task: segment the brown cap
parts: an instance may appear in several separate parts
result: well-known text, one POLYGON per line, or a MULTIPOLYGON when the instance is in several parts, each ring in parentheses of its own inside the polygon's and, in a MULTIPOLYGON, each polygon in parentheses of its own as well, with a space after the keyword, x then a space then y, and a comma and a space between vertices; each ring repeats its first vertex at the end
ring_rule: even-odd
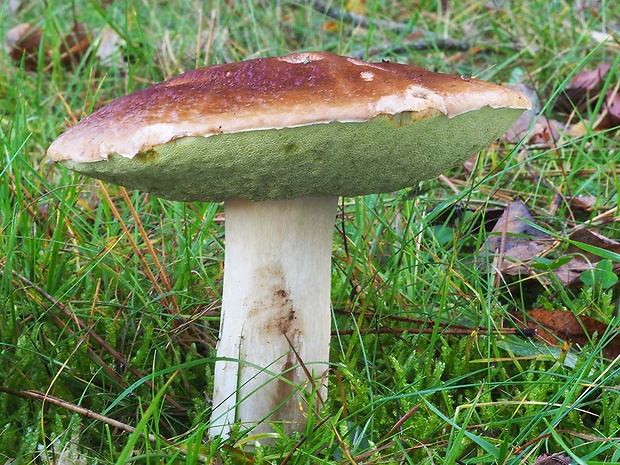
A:
MULTIPOLYGON (((465 130, 485 133, 483 138, 474 137, 467 144, 467 154, 460 153, 451 141, 438 140, 439 150, 422 136, 405 135, 399 128, 438 115, 449 119, 482 109, 512 109, 510 123, 523 110, 529 108, 529 101, 522 93, 489 83, 445 74, 434 73, 418 67, 388 62, 370 63, 329 53, 311 52, 206 67, 192 71, 114 101, 86 118, 58 138, 49 148, 47 156, 56 161, 70 161, 66 166, 96 177, 148 190, 166 197, 183 199, 264 198, 285 198, 308 195, 369 193, 397 189, 436 175, 488 144, 506 130, 506 122, 500 117, 495 128, 494 117, 484 118, 492 127, 488 129, 475 127, 481 122, 473 122, 465 130), (249 168, 257 167, 258 158, 267 157, 276 171, 295 171, 312 159, 315 172, 327 154, 307 153, 301 157, 289 155, 306 142, 331 151, 330 157, 340 158, 343 150, 342 161, 334 160, 329 168, 344 171, 356 163, 358 149, 350 145, 356 140, 368 150, 376 150, 377 159, 396 150, 410 150, 415 137, 421 137, 420 149, 433 151, 441 159, 443 152, 456 150, 448 166, 441 160, 431 169, 419 169, 415 162, 408 176, 395 176, 399 180, 365 188, 329 188, 316 184, 309 189, 272 188, 273 194, 244 196, 241 189, 220 189, 182 194, 175 186, 171 195, 140 180, 118 174, 116 168, 98 177, 95 167, 83 169, 82 164, 115 158, 161 160, 160 148, 182 139, 195 141, 174 149, 175 157, 185 157, 185 151, 193 151, 187 162, 195 166, 211 162, 216 169, 236 158, 245 158, 249 168), (379 127, 368 135, 357 125, 352 139, 341 133, 342 124, 335 127, 333 123, 364 123, 376 119, 382 115, 389 115, 393 132, 379 127), (222 136, 249 132, 264 133, 272 136, 246 136, 221 147, 214 141, 222 136), (286 134, 277 130, 324 125, 316 134, 286 134), (333 139, 326 145, 318 141, 319 136, 333 139), (368 137, 380 137, 379 144, 370 144, 368 137), (235 149, 243 155, 237 157, 230 152, 235 149), (196 157, 196 151, 201 151, 205 157, 196 157)), ((245 179, 254 176, 235 163, 234 172, 245 179)), ((295 184, 309 175, 300 172, 284 184, 295 184)), ((261 172, 259 182, 274 181, 271 177, 261 172)), ((341 185, 353 182, 363 186, 365 181, 352 179, 341 185)), ((201 179, 199 183, 213 183, 216 179, 201 179)), ((404 158, 410 158, 412 153, 403 153, 404 158)), ((384 168, 387 157, 379 163, 384 168)), ((186 189, 195 189, 189 182, 186 189)), ((326 176, 318 171, 316 177, 326 176)), ((366 170, 377 171, 365 165, 366 170)))

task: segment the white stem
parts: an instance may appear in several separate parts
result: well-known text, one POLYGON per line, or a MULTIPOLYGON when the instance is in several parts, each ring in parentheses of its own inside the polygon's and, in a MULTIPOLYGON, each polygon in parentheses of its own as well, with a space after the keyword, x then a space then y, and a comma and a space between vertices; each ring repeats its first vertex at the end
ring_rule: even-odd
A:
POLYGON ((308 406, 303 403, 302 393, 313 389, 313 382, 323 400, 327 396, 324 375, 328 367, 331 314, 330 310, 331 256, 337 197, 319 197, 279 201, 227 201, 225 207, 225 234, 226 240, 224 284, 219 342, 216 356, 234 359, 234 361, 216 361, 211 435, 227 435, 231 425, 239 420, 244 428, 253 428, 253 433, 270 432, 269 422, 282 421, 287 432, 304 429, 308 406), (314 381, 309 379, 300 362, 311 372, 314 381), (291 344, 300 358, 291 350, 291 344))

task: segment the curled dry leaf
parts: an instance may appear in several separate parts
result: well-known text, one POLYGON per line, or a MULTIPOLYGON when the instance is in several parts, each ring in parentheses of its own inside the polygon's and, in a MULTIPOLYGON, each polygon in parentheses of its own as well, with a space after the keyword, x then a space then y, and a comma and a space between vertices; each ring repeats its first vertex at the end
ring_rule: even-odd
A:
POLYGON ((8 13, 15 13, 22 5, 22 0, 7 0, 5 3, 5 14, 8 13))
POLYGON ((97 52, 96 53, 97 58, 104 64, 109 64, 113 61, 113 57, 118 56, 121 49, 124 45, 123 39, 117 34, 115 30, 108 26, 105 26, 95 43, 97 52))
POLYGON ((534 124, 527 134, 527 141, 528 145, 535 145, 541 148, 551 148, 556 146, 564 129, 564 125, 556 120, 541 116, 534 124))
POLYGON ((592 195, 579 195, 575 196, 571 196, 564 198, 573 211, 581 212, 590 213, 596 208, 600 201, 599 197, 592 195))
MULTIPOLYGON (((620 254, 620 243, 599 233, 583 228, 575 231, 568 237, 571 241, 593 246, 609 251, 620 254)), ((585 251, 574 244, 570 244, 567 249, 567 253, 571 254, 578 253, 587 258, 591 262, 595 262, 600 261, 601 257, 592 253, 585 251)))
POLYGON ((504 136, 504 140, 510 143, 518 143, 521 139, 526 138, 526 143, 530 145, 536 145, 546 147, 552 147, 556 144, 560 137, 560 133, 564 128, 560 122, 550 119, 543 115, 539 116, 540 108, 538 96, 536 91, 527 86, 515 86, 515 88, 526 94, 532 103, 532 108, 522 113, 518 119, 504 136))
POLYGON ((543 115, 539 116, 530 110, 521 115, 517 121, 509 130, 503 138, 510 143, 518 143, 521 139, 525 138, 525 142, 529 145, 535 145, 544 148, 550 148, 555 146, 560 138, 561 133, 564 129, 564 125, 556 120, 548 118, 543 115))

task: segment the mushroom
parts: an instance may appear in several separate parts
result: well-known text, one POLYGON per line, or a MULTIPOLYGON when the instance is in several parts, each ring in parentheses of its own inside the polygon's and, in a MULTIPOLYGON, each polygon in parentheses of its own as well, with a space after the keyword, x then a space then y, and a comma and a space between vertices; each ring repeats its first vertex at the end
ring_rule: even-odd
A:
POLYGON ((391 192, 433 177, 455 166, 499 138, 531 103, 522 93, 483 81, 427 71, 418 67, 388 62, 370 63, 329 53, 311 52, 211 66, 191 71, 109 103, 65 132, 49 147, 48 157, 77 172, 173 200, 225 202, 225 270, 210 434, 226 436, 235 421, 257 433, 271 431, 269 422, 282 421, 286 431, 303 429, 311 398, 325 400, 330 338, 330 263, 337 197, 391 192))

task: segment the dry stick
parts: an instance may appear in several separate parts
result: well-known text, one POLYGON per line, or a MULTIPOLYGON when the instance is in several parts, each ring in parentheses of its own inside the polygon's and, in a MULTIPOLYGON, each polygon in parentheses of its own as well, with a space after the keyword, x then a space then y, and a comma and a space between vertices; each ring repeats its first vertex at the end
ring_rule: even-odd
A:
MULTIPOLYGON (((86 332, 86 334, 95 340, 122 365, 126 367, 133 374, 140 379, 146 378, 140 371, 132 367, 124 356, 107 344, 103 338, 96 333, 72 312, 68 310, 66 306, 49 294, 43 289, 24 277, 12 270, 13 275, 28 286, 33 288, 39 294, 51 303, 53 307, 59 308, 62 312, 75 322, 78 327, 86 332)), ((167 401, 181 412, 187 411, 182 406, 167 394, 166 395, 167 401)), ((56 315, 49 313, 63 328, 63 330, 73 333, 73 331, 56 315)), ((157 390, 150 380, 146 380, 145 384, 152 389, 157 390)), ((105 371, 109 373, 106 369, 107 365, 97 356, 105 371)), ((116 373, 112 377, 120 379, 116 373)), ((126 385, 121 379, 120 385, 126 385)), ((96 356, 90 347, 89 351, 96 356)))
POLYGON ((560 434, 567 434, 587 441, 596 442, 601 442, 620 441, 620 437, 599 437, 583 433, 580 433, 576 431, 560 429, 556 429, 556 432, 560 434))
POLYGON ((403 39, 398 45, 391 41, 369 49, 367 51, 361 51, 352 55, 356 58, 363 59, 366 55, 370 57, 380 55, 384 55, 388 53, 393 54, 402 54, 412 51, 433 50, 431 49, 446 50, 452 50, 466 52, 472 48, 473 44, 465 41, 461 41, 448 37, 440 38, 432 36, 424 39, 415 39, 413 40, 403 39))
MULTIPOLYGON (((29 400, 34 399, 40 400, 44 403, 56 405, 78 414, 86 418, 95 420, 131 434, 135 432, 136 428, 93 411, 66 401, 60 398, 34 390, 18 391, 0 385, 0 392, 29 400)), ((173 448, 183 453, 188 451, 185 446, 178 446, 163 436, 157 436, 150 433, 146 436, 143 432, 140 434, 154 444, 158 441, 162 441, 173 448)), ((206 456, 198 455, 198 460, 204 463, 212 463, 206 456)))
MULTIPOLYGON (((483 49, 495 49, 499 48, 517 51, 521 49, 519 45, 496 44, 481 42, 474 43, 459 40, 449 37, 437 37, 431 36, 424 39, 406 39, 396 45, 392 41, 352 55, 357 58, 363 58, 367 55, 372 56, 383 54, 387 52, 398 54, 413 50, 418 51, 431 49, 465 51, 470 50, 474 45, 483 49)), ((335 6, 322 0, 314 0, 310 6, 329 17, 357 26, 366 27, 371 26, 383 28, 402 34, 412 34, 422 32, 417 28, 407 23, 386 20, 374 19, 335 6)), ((299 0, 289 0, 290 2, 299 6, 308 6, 307 2, 299 0)))
MULTIPOLYGON (((379 328, 374 328, 343 330, 336 330, 332 331, 332 335, 349 335, 358 334, 362 335, 373 334, 406 334, 410 333, 417 334, 432 334, 435 330, 432 328, 401 328, 381 327, 379 328)), ((478 333, 489 333, 488 328, 460 328, 458 329, 446 329, 440 332, 443 335, 470 335, 475 332, 478 333)), ((529 328, 508 328, 504 329, 494 330, 504 335, 514 335, 522 337, 530 338, 534 336, 533 329, 529 328)))
POLYGON ((310 6, 316 10, 334 19, 348 23, 354 26, 360 26, 365 27, 372 26, 385 28, 397 32, 405 32, 412 33, 417 31, 417 29, 406 23, 383 20, 372 19, 364 15, 354 13, 345 9, 339 8, 329 3, 322 0, 313 0, 310 5, 306 1, 296 0, 290 0, 290 2, 299 6, 310 6))
MULTIPOLYGON (((0 385, 0 391, 14 396, 26 399, 35 399, 40 400, 44 403, 52 404, 76 413, 86 418, 96 420, 118 429, 131 433, 135 431, 134 427, 110 418, 83 407, 71 403, 57 397, 34 390, 17 391, 0 385)), ((161 440, 172 446, 172 443, 163 437, 159 438, 149 433, 148 438, 152 443, 161 440)))
MULTIPOLYGON (((441 334, 470 334, 474 332, 483 333, 489 333, 488 328, 482 327, 470 327, 462 325, 444 322, 439 322, 438 325, 447 329, 441 334)), ((531 328, 524 327, 522 328, 497 328, 494 330, 500 334, 509 335, 517 335, 529 338, 534 336, 531 332, 531 328)), ((417 318, 412 318, 394 315, 385 318, 385 320, 396 321, 413 325, 424 325, 428 323, 428 320, 417 318)), ((380 328, 382 333, 390 333, 390 332, 402 334, 408 332, 429 333, 433 332, 433 329, 418 329, 414 328, 398 329, 391 328, 387 326, 380 328)), ((357 317, 361 316, 361 312, 352 312, 345 310, 334 309, 334 312, 339 314, 350 315, 357 317)), ((346 335, 355 333, 356 335, 358 330, 336 330, 332 333, 346 335)), ((367 329, 365 333, 373 333, 376 329, 367 329)))

